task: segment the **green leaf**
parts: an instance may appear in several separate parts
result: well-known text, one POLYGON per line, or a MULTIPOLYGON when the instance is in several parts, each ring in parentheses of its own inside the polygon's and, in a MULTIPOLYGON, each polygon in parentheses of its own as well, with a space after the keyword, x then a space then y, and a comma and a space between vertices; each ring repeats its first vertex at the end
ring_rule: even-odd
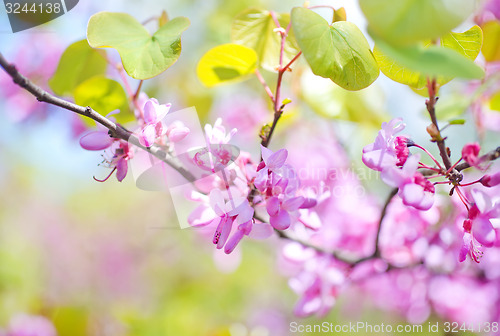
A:
POLYGON ((441 37, 440 44, 445 47, 449 48, 456 51, 462 55, 473 61, 476 59, 480 52, 483 40, 483 36, 481 28, 476 25, 471 28, 463 33, 457 33, 451 32, 441 37))
POLYGON ((373 52, 375 58, 383 74, 389 78, 399 83, 403 84, 408 85, 413 88, 419 89, 425 86, 426 82, 426 77, 420 73, 415 71, 412 71, 398 63, 393 59, 386 55, 375 45, 373 52))
POLYGON ((454 120, 450 120, 449 123, 451 125, 461 125, 465 124, 466 120, 464 119, 452 119, 454 120))
MULTIPOLYGON (((415 89, 420 89, 424 87, 426 83, 426 75, 421 72, 411 70, 397 62, 392 58, 382 52, 376 44, 374 51, 374 55, 378 63, 381 70, 386 76, 395 81, 409 86, 415 89)), ((480 51, 482 42, 482 32, 479 26, 475 26, 463 33, 448 33, 441 38, 441 46, 451 49, 473 61, 478 55, 480 51)), ((446 77, 440 76, 437 81, 440 86, 445 84, 451 80, 454 76, 446 77)), ((430 41, 424 45, 424 49, 430 47, 430 41)))
POLYGON ((75 87, 87 79, 96 75, 100 75, 105 73, 107 65, 106 58, 106 52, 103 50, 98 50, 91 48, 86 40, 82 40, 72 44, 66 49, 62 55, 55 73, 49 81, 49 85, 56 95, 65 96, 71 95, 75 87))
POLYGON ((474 2, 469 0, 360 0, 360 6, 367 19, 370 32, 378 38, 383 39, 389 43, 402 45, 414 43, 418 41, 435 39, 447 33, 457 26, 469 16, 473 12, 474 2))
POLYGON ((244 46, 230 43, 221 45, 213 48, 203 55, 198 64, 197 69, 197 74, 200 80, 205 86, 210 87, 220 84, 242 80, 249 75, 256 71, 258 60, 258 56, 254 50, 244 46))
POLYGON ((482 25, 483 32, 484 36, 484 42, 482 48, 482 52, 484 56, 486 61, 491 62, 496 61, 500 61, 500 23, 497 21, 489 21, 482 25))
POLYGON ((349 90, 359 90, 367 87, 379 76, 379 69, 366 39, 357 26, 352 23, 345 21, 334 22, 331 26, 319 15, 311 10, 301 7, 297 7, 292 10, 292 23, 298 43, 314 74, 331 80, 343 88, 349 90))
MULTIPOLYGON (((249 9, 236 16, 231 29, 231 42, 243 45, 255 50, 259 58, 260 66, 270 71, 275 71, 279 64, 279 59, 281 44, 281 35, 273 30, 277 28, 269 11, 256 9, 249 9)), ((300 50, 294 36, 292 28, 286 38, 283 57, 283 64, 287 64, 300 50)), ((290 18, 290 14, 276 14, 277 19, 281 27, 285 29, 289 25, 290 18)))
POLYGON ((435 46, 431 46, 427 48, 421 44, 417 44, 406 46, 392 46, 381 40, 376 40, 376 44, 382 53, 394 61, 399 66, 404 67, 412 71, 421 73, 426 76, 443 77, 455 77, 467 79, 479 79, 484 77, 484 70, 469 59, 452 49, 435 46))
MULTIPOLYGON (((118 122, 122 124, 133 120, 134 117, 130 110, 127 96, 121 85, 117 82, 103 76, 97 76, 87 80, 81 84, 75 89, 74 94, 75 103, 82 106, 89 106, 101 114, 105 115, 112 111, 119 109, 120 113, 114 116, 118 122)), ((90 125, 94 125, 93 121, 87 118, 83 119, 90 125)))
POLYGON ((181 33, 187 29, 189 25, 189 19, 182 17, 177 17, 167 22, 157 31, 151 36, 147 30, 136 20, 131 16, 125 13, 99 12, 91 17, 88 24, 87 33, 87 38, 91 46, 95 48, 109 47, 117 50, 121 57, 125 71, 132 77, 141 80, 150 78, 158 75, 175 63, 179 56, 181 51, 181 33))
POLYGON ((490 109, 493 110, 500 111, 500 92, 498 92, 492 96, 490 100, 490 109))

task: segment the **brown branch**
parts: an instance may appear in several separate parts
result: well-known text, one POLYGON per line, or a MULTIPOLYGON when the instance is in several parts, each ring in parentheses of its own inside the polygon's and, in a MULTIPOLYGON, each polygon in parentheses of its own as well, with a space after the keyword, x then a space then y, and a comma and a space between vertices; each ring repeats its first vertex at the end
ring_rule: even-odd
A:
POLYGON ((441 135, 436 115, 435 108, 436 102, 437 104, 438 97, 436 97, 436 79, 431 79, 433 80, 428 80, 427 87, 428 85, 429 98, 426 102, 426 106, 433 124, 437 133, 432 135, 436 142, 439 149, 440 155, 447 170, 451 168, 452 163, 446 149, 445 140, 441 135))
POLYGON ((140 142, 137 136, 120 125, 116 124, 107 118, 97 112, 90 107, 84 107, 70 102, 55 96, 44 90, 19 73, 15 66, 7 61, 0 52, 0 65, 13 80, 14 83, 31 93, 38 101, 57 106, 84 116, 89 118, 99 123, 108 129, 111 137, 124 140, 150 153, 176 170, 185 178, 191 182, 195 180, 194 176, 172 157, 162 150, 159 146, 155 145, 148 147, 143 146, 140 142))

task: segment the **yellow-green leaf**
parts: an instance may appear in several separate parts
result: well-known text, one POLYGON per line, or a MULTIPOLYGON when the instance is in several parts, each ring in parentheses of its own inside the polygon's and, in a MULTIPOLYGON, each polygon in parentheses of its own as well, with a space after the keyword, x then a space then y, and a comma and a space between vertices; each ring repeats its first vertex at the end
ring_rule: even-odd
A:
POLYGON ((346 21, 347 19, 347 17, 346 12, 344 7, 337 8, 339 9, 334 10, 333 22, 342 21, 346 21))
MULTIPOLYGON (((260 65, 265 69, 271 71, 275 71, 279 64, 280 51, 281 47, 281 35, 275 31, 276 25, 269 11, 256 9, 249 9, 236 16, 231 29, 231 42, 243 45, 255 50, 258 56, 260 65)), ((287 64, 300 50, 294 36, 293 30, 290 30, 286 38, 283 56, 283 64, 287 64)), ((288 26, 290 19, 290 15, 286 13, 284 14, 276 14, 277 19, 283 29, 288 26)))
POLYGON ((100 75, 105 73, 107 65, 106 56, 106 51, 91 48, 86 40, 82 40, 72 44, 66 49, 62 55, 55 73, 49 81, 50 88, 58 95, 64 96, 65 95, 70 96, 73 92, 74 88, 84 81, 96 75, 100 75))
POLYGON ((218 46, 213 48, 203 55, 198 64, 197 69, 197 74, 201 82, 208 87, 224 83, 232 82, 246 79, 249 75, 254 73, 257 67, 258 61, 258 57, 255 51, 245 46, 230 43, 218 46))
MULTIPOLYGON (((103 76, 96 76, 83 82, 75 89, 74 94, 75 103, 82 106, 89 106, 101 114, 105 115, 112 111, 119 109, 120 113, 114 116, 118 122, 122 124, 133 120, 134 117, 130 110, 127 96, 122 86, 117 82, 103 76)), ((93 121, 85 117, 84 119, 88 125, 94 125, 93 121)))
POLYGON ((375 46, 373 52, 375 58, 377 62, 382 73, 391 79, 399 83, 403 84, 408 85, 413 88, 419 89, 424 87, 426 83, 426 78, 420 72, 412 71, 405 67, 399 64, 391 58, 383 53, 377 46, 375 46))
POLYGON ((498 92, 492 96, 490 100, 490 109, 493 110, 500 111, 500 92, 498 92))
POLYGON ((476 25, 468 30, 462 33, 457 33, 451 32, 441 37, 440 45, 454 50, 473 61, 476 59, 480 52, 483 40, 483 34, 481 28, 476 25))
POLYGON ((483 32, 484 36, 484 40, 482 48, 482 52, 487 62, 491 62, 496 61, 500 61, 500 21, 490 21, 482 25, 483 32))

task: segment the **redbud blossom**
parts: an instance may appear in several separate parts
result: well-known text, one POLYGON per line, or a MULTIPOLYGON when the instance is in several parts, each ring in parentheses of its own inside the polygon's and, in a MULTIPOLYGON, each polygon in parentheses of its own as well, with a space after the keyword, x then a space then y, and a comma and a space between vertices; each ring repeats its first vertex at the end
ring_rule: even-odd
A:
POLYGON ((401 139, 399 142, 400 149, 399 150, 401 157, 398 159, 396 148, 396 139, 395 134, 404 129, 405 125, 400 118, 391 120, 389 123, 384 122, 382 125, 382 129, 379 131, 374 143, 367 145, 363 149, 362 159, 365 165, 374 170, 381 171, 384 167, 396 165, 396 163, 404 162, 405 160, 401 146, 401 139))
POLYGON ((482 247, 490 248, 497 242, 497 233, 492 223, 492 220, 500 218, 500 207, 498 201, 494 201, 485 193, 479 190, 475 189, 471 193, 474 202, 468 212, 468 218, 464 221, 463 226, 464 230, 463 243, 459 256, 459 261, 463 262, 466 258, 467 253, 478 264, 483 253, 482 247))
POLYGON ((164 134, 163 130, 163 126, 161 121, 166 115, 169 111, 171 104, 160 105, 155 98, 149 98, 144 105, 144 125, 141 130, 139 134, 139 139, 140 143, 146 147, 151 147, 155 141, 156 138, 164 134))
POLYGON ((492 187, 496 186, 500 184, 500 172, 498 172, 492 175, 484 175, 480 180, 480 182, 483 186, 488 187, 492 187))
POLYGON ((44 317, 40 316, 35 316, 23 314, 16 315, 10 320, 8 330, 6 335, 11 336, 56 336, 57 334, 56 329, 50 321, 44 317))
POLYGON ((383 181, 393 187, 399 188, 399 195, 402 199, 405 205, 412 206, 420 210, 428 210, 433 206, 435 189, 433 184, 424 177, 421 173, 417 172, 417 169, 420 156, 417 154, 409 157, 401 169, 394 166, 386 167, 382 172, 381 176, 383 181))
POLYGON ((480 151, 480 145, 477 143, 468 143, 463 147, 462 152, 462 158, 468 163, 472 166, 477 167, 480 162, 478 155, 480 151))
MULTIPOLYGON (((128 171, 128 160, 133 157, 133 153, 127 142, 123 140, 110 137, 108 133, 108 129, 102 125, 97 123, 97 131, 92 131, 85 135, 80 140, 80 144, 83 149, 95 151, 109 149, 112 155, 110 159, 105 159, 106 163, 113 169, 109 175, 103 180, 96 179, 97 181, 102 182, 106 181, 116 169, 117 173, 117 178, 120 183, 126 176, 128 171)), ((118 113, 120 111, 116 110, 107 115, 107 116, 118 113)), ((110 120, 114 122, 115 120, 111 116, 110 120)))

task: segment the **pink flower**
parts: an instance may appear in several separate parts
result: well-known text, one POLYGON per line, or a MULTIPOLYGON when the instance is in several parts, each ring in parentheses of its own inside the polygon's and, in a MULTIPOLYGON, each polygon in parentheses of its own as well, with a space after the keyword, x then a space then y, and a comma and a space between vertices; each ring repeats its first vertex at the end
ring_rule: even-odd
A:
POLYGON ((209 124, 205 125, 205 131, 208 144, 227 144, 235 133, 238 131, 234 128, 227 134, 224 126, 222 126, 222 119, 218 118, 213 126, 209 124))
POLYGON ((262 160, 257 168, 257 175, 254 181, 254 184, 264 197, 266 201, 266 209, 270 217, 270 223, 276 230, 284 230, 289 228, 291 224, 291 213, 300 209, 304 209, 314 207, 318 202, 314 199, 295 195, 299 185, 299 181, 292 167, 285 164, 288 154, 287 150, 283 149, 273 152, 267 148, 262 146, 262 160))
POLYGON ((262 192, 269 190, 267 194, 272 195, 272 191, 277 187, 278 193, 284 192, 287 187, 290 178, 295 178, 294 173, 290 166, 284 164, 288 155, 287 149, 281 149, 275 152, 274 152, 263 146, 261 146, 262 154, 262 160, 257 168, 257 175, 254 183, 258 190, 262 192))
POLYGON ((140 143, 146 147, 151 147, 157 138, 164 134, 163 129, 163 125, 161 120, 165 117, 169 111, 171 104, 160 105, 155 98, 149 98, 144 105, 144 124, 139 134, 140 143))
POLYGON ((474 201, 468 212, 468 218, 464 220, 464 229, 463 244, 459 256, 459 261, 463 262, 466 258, 467 253, 478 264, 483 253, 482 248, 483 246, 487 248, 493 247, 497 240, 497 232, 493 226, 492 221, 493 220, 500 218, 500 203, 498 201, 493 201, 487 194, 480 190, 475 189, 470 192, 474 201))
POLYGON ((463 243, 459 252, 459 261, 461 262, 465 261, 467 254, 473 260, 477 263, 479 263, 483 253, 481 245, 477 242, 469 232, 464 232, 463 239, 463 243))
POLYGON ((500 184, 500 171, 492 175, 484 175, 480 180, 481 184, 487 187, 492 187, 496 186, 500 184))
POLYGON ((56 336, 57 333, 52 323, 47 319, 45 317, 32 315, 20 314, 13 317, 10 321, 8 330, 6 336, 56 336))
POLYGON ((280 230, 284 230, 288 228, 291 223, 290 212, 298 210, 302 206, 305 201, 305 197, 299 196, 284 200, 277 197, 273 197, 269 198, 266 202, 266 209, 270 217, 270 223, 275 229, 280 230))
POLYGON ((213 238, 213 242, 219 250, 224 247, 224 252, 228 254, 232 252, 237 245, 245 235, 249 235, 253 227, 253 218, 254 210, 245 198, 239 199, 231 198, 226 202, 221 190, 217 189, 213 189, 209 196, 211 209, 213 210, 215 217, 208 222, 196 225, 197 226, 214 226, 216 229, 213 238), (234 222, 238 225, 234 234, 229 238, 234 222))
POLYGON ((347 270, 344 264, 337 261, 331 256, 327 254, 319 253, 308 248, 305 248, 296 243, 292 243, 286 245, 283 251, 285 260, 300 267, 298 274, 291 278, 289 282, 290 287, 301 297, 294 308, 294 315, 301 317, 306 317, 317 313, 321 317, 326 315, 335 304, 337 297, 341 291, 347 279, 347 270))
POLYGON ((190 133, 190 129, 183 124, 182 122, 178 121, 177 121, 173 123, 167 128, 166 134, 168 138, 171 142, 178 142, 182 140, 190 133))
POLYGON ((399 195, 402 199, 405 205, 412 206, 420 210, 428 210, 433 206, 435 189, 433 184, 424 177, 421 173, 417 172, 417 168, 420 157, 418 154, 409 157, 404 165, 401 169, 394 166, 386 167, 381 173, 382 180, 390 186, 399 188, 399 195))
POLYGON ((480 145, 477 143, 468 143, 463 147, 462 152, 462 157, 465 161, 471 165, 471 166, 478 167, 478 166, 480 162, 478 155, 480 151, 480 145))
POLYGON ((492 14, 493 14, 496 19, 499 20, 500 20, 500 0, 491 0, 487 2, 486 3, 484 7, 484 11, 488 11, 492 14))
POLYGON ((382 129, 379 131, 374 143, 368 145, 363 148, 363 152, 362 159, 365 165, 374 170, 381 171, 384 167, 393 166, 397 164, 402 165, 406 160, 408 153, 403 149, 405 137, 401 137, 397 142, 398 149, 396 146, 396 139, 395 134, 399 132, 405 128, 405 125, 400 118, 392 119, 389 123, 384 122, 382 125, 382 129))
MULTIPOLYGON (((80 144, 82 148, 93 151, 109 149, 111 153, 111 158, 105 158, 105 161, 112 169, 111 173, 105 178, 101 180, 94 177, 95 181, 103 182, 107 180, 113 173, 116 169, 117 174, 116 175, 119 182, 120 182, 126 177, 128 170, 128 160, 133 157, 133 153, 128 143, 123 140, 110 137, 108 133, 108 129, 96 122, 98 130, 96 131, 92 131, 85 135, 80 140, 80 144)), ((120 112, 117 110, 108 114, 107 116, 120 112)), ((110 120, 115 121, 111 116, 110 120)))

